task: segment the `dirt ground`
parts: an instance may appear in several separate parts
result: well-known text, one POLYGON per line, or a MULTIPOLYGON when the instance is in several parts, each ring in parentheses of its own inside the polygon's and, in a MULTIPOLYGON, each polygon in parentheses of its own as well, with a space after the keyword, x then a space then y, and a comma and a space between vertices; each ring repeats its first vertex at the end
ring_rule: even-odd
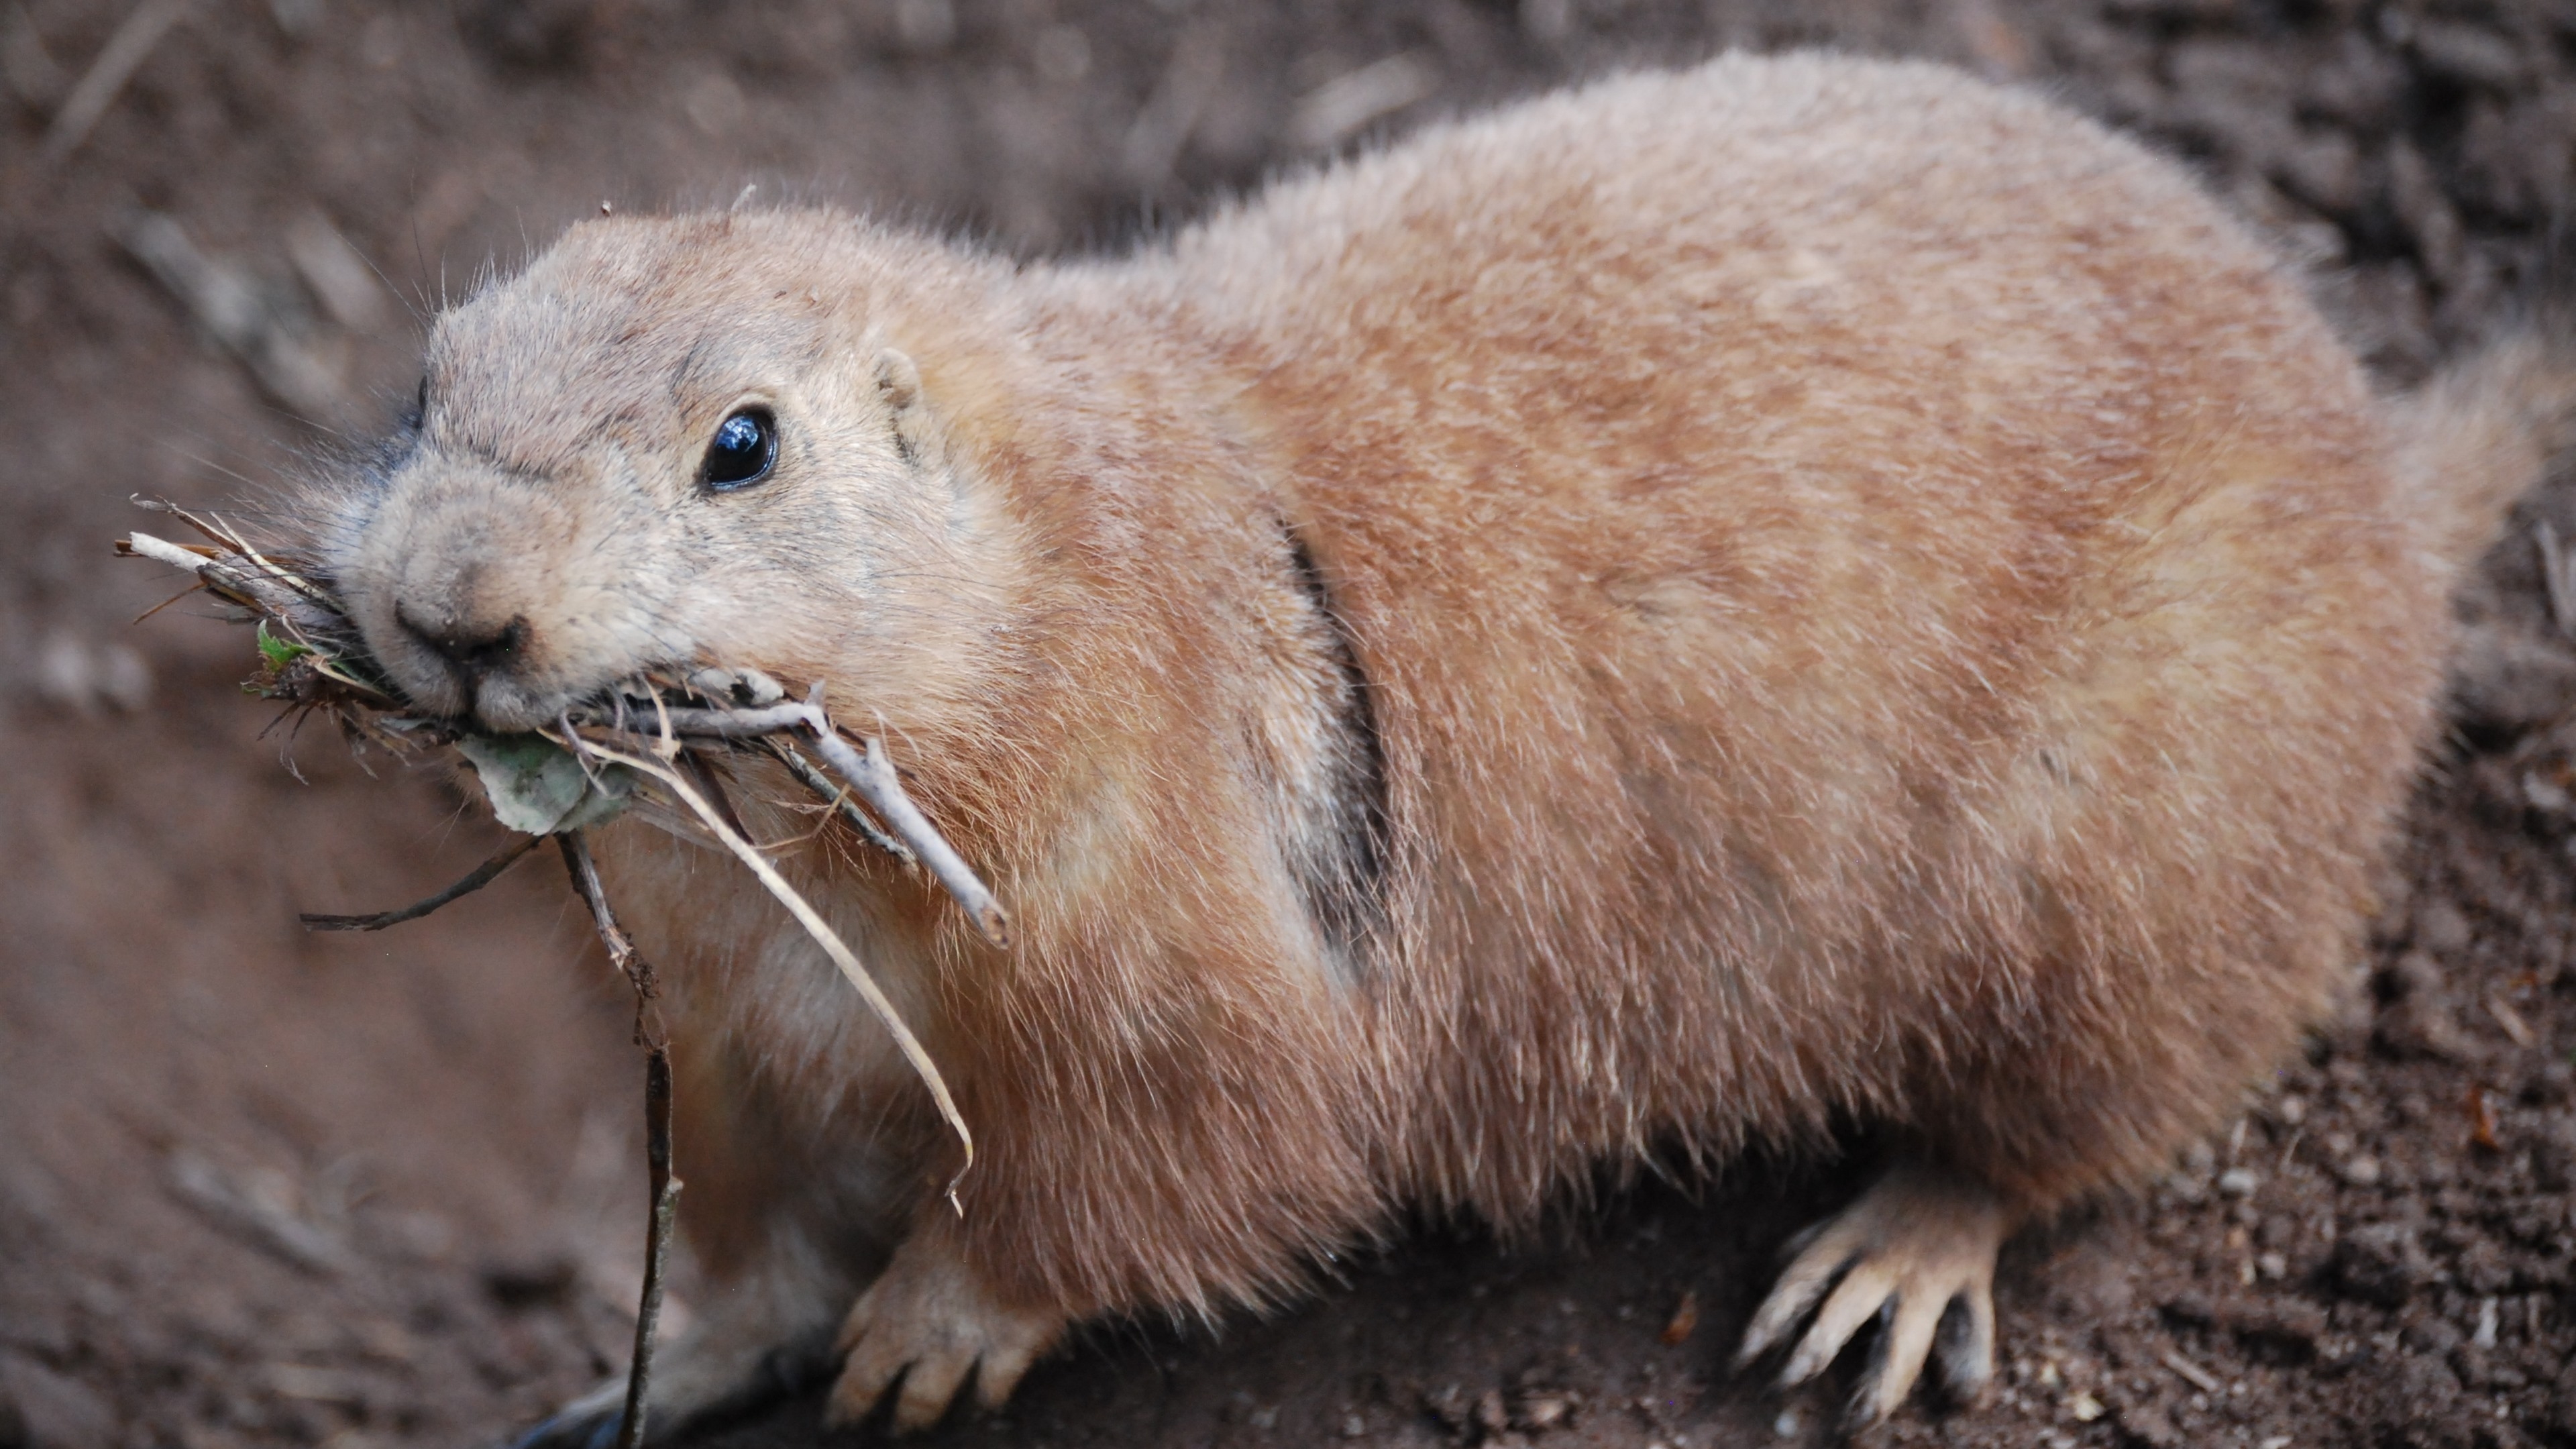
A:
MULTIPOLYGON (((333 740, 280 741, 232 686, 246 666, 241 636, 178 611, 130 628, 163 581, 107 557, 134 492, 215 502, 383 426, 412 381, 419 312, 593 208, 727 203, 747 185, 964 230, 1025 256, 1114 247, 1311 156, 1611 67, 1813 43, 1941 58, 2040 86, 2187 159, 2316 276, 2320 295, 2391 385, 2410 383, 2501 316, 2533 266, 2548 214, 2576 195, 2576 4, 2406 0, 1826 0, 1822 3, 911 0, 726 7, 669 0, 15 0, 0 4, 0 919, 0 1446, 490 1445, 622 1360, 642 1231, 636 1071, 616 998, 552 871, 528 868, 447 915, 380 937, 305 937, 293 913, 397 904, 452 878, 498 842, 436 779, 363 775, 333 740), (112 95, 82 80, 135 56, 112 95)), ((2576 885, 2576 640, 2548 605, 2537 525, 2576 540, 2576 481, 2532 500, 2469 593, 2451 739, 2427 771, 2351 1009, 2154 1191, 2016 1244, 2001 1280, 2003 1387, 1983 1408, 1914 1407, 1879 1442, 1987 1445, 2576 1445, 2576 885)), ((1465 1225, 1423 1224, 1294 1312, 1206 1334, 1106 1325, 1032 1377, 1006 1418, 956 1419, 929 1444, 1705 1446, 1829 1441, 1833 1394, 1769 1395, 1725 1361, 1784 1239, 1853 1186, 1832 1163, 1763 1162, 1574 1210, 1546 1244, 1506 1251, 1465 1225)), ((819 1439, 811 1391, 700 1442, 743 1449, 819 1439)))

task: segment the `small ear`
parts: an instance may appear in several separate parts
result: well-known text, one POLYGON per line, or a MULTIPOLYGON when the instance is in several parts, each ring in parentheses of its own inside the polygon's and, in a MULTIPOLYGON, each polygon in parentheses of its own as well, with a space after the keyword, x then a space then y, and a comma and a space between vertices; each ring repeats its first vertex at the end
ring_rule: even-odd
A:
POLYGON ((935 430, 926 408, 921 405, 921 380, 916 366, 905 353, 890 347, 879 352, 873 364, 877 385, 892 413, 892 426, 897 449, 906 463, 917 467, 935 464, 935 430))
POLYGON ((888 348, 879 352, 875 360, 875 375, 879 389, 891 408, 900 413, 914 407, 919 401, 921 383, 918 370, 910 358, 899 350, 888 348))

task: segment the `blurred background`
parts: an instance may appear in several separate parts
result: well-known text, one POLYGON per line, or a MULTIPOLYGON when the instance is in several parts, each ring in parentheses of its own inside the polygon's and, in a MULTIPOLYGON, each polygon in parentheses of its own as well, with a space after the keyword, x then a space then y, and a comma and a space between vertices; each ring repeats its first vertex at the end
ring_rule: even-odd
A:
MULTIPOLYGON (((835 204, 966 236, 1028 260, 1133 247, 1271 176, 1463 112, 1624 67, 1809 45, 1933 58, 2041 89, 2184 160, 2283 252, 2389 387, 2407 386, 2508 316, 2570 191, 2576 115, 2576 4, 2568 0, 1389 0, 784 0, 0 0, 0 1446, 484 1445, 623 1363, 642 1235, 637 1073, 617 995, 548 861, 433 919, 378 936, 307 937, 294 913, 400 905, 452 880, 500 842, 438 779, 356 767, 337 737, 295 738, 237 690, 249 644, 187 602, 136 628, 169 580, 109 554, 138 494, 217 505, 377 434, 412 388, 424 317, 586 214, 786 200, 835 204)), ((2004 1391, 1982 1410, 1909 1413, 1887 1443, 2576 1443, 2568 1049, 2576 1043, 2567 907, 2576 652, 2549 595, 2576 512, 2556 486, 2530 504, 2469 594, 2452 732, 2415 811, 2353 1010, 2156 1191, 2020 1244, 2005 1273, 2004 1391)), ((1798 1443, 1825 1436, 1831 1394, 1772 1400, 1723 1366, 1780 1242, 1838 1190, 1829 1167, 1766 1162, 1726 1180, 1608 1190, 1541 1243, 1498 1247, 1469 1225, 1421 1223, 1288 1315, 1208 1334, 1109 1324, 1034 1377, 1007 1418, 952 1421, 941 1442, 1074 1445, 1798 1443)), ((705 1441, 782 1446, 816 1438, 810 1392, 705 1441)))

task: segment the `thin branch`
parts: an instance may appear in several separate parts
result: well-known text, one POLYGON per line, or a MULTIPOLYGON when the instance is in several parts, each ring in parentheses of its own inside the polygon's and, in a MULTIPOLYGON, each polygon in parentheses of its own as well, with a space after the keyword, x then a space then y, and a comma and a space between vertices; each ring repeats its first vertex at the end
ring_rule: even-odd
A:
POLYGON ((890 829, 914 849, 926 867, 960 905, 981 936, 998 949, 1009 946, 1008 916, 990 890, 910 800, 877 738, 867 738, 863 755, 826 724, 814 732, 815 747, 890 829))
POLYGON ((731 829, 748 839, 751 833, 734 807, 722 782, 703 752, 693 750, 679 751, 677 763, 689 772, 695 782, 731 829))
POLYGON ((918 859, 909 848, 880 829, 851 796, 848 787, 838 786, 786 739, 773 736, 761 742, 801 784, 832 807, 864 840, 907 865, 917 865, 918 859))
POLYGON ((681 1183, 672 1173, 672 1081, 667 1042, 654 1004, 659 994, 656 974, 614 917, 584 832, 575 830, 555 836, 574 889, 591 912, 595 930, 616 968, 627 978, 636 996, 635 1041, 646 1049, 646 1115, 648 1182, 652 1207, 626 1395, 616 1442, 618 1449, 639 1449, 645 1432, 650 1379, 670 1241, 681 1183))
POLYGON ((188 524, 217 546, 255 565, 264 575, 289 588, 309 601, 335 615, 345 613, 338 602, 313 583, 265 556, 219 515, 200 516, 192 511, 167 502, 157 501, 143 505, 154 511, 165 512, 188 524))
POLYGON ((653 1047, 647 1056, 646 1105, 648 1180, 652 1206, 643 1283, 640 1295, 627 1391, 616 1442, 617 1449, 640 1449, 645 1432, 653 1350, 662 1303, 667 1259, 682 1182, 672 1173, 671 1129, 672 1083, 667 1048, 653 1047))
POLYGON ((954 1189, 974 1163, 973 1137, 935 1063, 870 974, 840 936, 764 856, 730 828, 682 772, 651 756, 612 749, 586 736, 574 735, 558 743, 656 779, 698 817, 702 825, 752 871, 857 989, 929 1091, 943 1119, 960 1141, 964 1160, 944 1195, 962 1213, 954 1189))
POLYGON ((816 730, 819 712, 811 702, 789 702, 758 708, 731 709, 665 705, 660 712, 671 733, 683 736, 730 738, 753 738, 795 729, 816 730))
POLYGON ((979 934, 999 949, 1009 944, 1008 917, 990 889, 911 801, 877 739, 866 739, 863 752, 844 739, 823 710, 819 685, 805 702, 736 710, 660 706, 658 722, 667 735, 738 739, 759 737, 801 729, 833 770, 851 787, 896 838, 904 842, 963 909, 979 934))
POLYGON ((543 843, 547 836, 531 836, 506 848, 446 889, 410 906, 369 915, 300 914, 298 920, 310 931, 376 931, 425 916, 489 884, 512 865, 543 843))
POLYGON ((302 591, 249 562, 250 556, 236 556, 179 545, 136 531, 116 543, 119 555, 144 557, 194 574, 208 590, 224 600, 275 618, 302 630, 326 628, 338 619, 302 591))
POLYGON ((649 1051, 662 1051, 667 1043, 654 1004, 659 998, 658 976, 648 961, 639 954, 611 911, 585 833, 578 829, 551 836, 558 844, 574 889, 592 915, 595 931, 609 954, 612 966, 628 979, 638 1001, 633 1038, 649 1051))

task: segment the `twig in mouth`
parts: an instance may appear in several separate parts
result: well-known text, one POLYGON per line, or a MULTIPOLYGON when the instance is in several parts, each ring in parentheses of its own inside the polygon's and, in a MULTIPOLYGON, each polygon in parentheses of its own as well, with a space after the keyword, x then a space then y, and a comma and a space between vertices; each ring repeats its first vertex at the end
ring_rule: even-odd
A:
MULTIPOLYGON (((631 753, 601 742, 601 721, 591 710, 559 716, 555 731, 538 731, 578 762, 592 791, 609 794, 610 813, 625 801, 626 789, 605 790, 594 763, 621 766, 658 783, 781 902, 857 990, 918 1075, 961 1146, 961 1160, 943 1195, 962 1216, 957 1187, 975 1161, 972 1134, 929 1054, 845 942, 749 840, 714 768, 687 740, 755 740, 867 839, 904 862, 926 864, 985 940, 1007 946, 1007 919, 992 893, 912 802, 878 741, 844 739, 823 708, 820 684, 799 704, 777 703, 779 686, 753 671, 763 690, 734 692, 745 708, 700 708, 674 702, 704 692, 649 676, 642 693, 652 706, 651 728, 630 716, 624 687, 610 692, 606 733, 637 744, 631 753), (830 770, 809 762, 788 736, 805 733, 830 770)), ((119 542, 119 553, 146 557, 188 571, 204 589, 257 619, 264 669, 245 686, 258 695, 331 712, 352 737, 386 745, 448 744, 465 750, 477 770, 539 776, 548 762, 516 759, 505 738, 479 736, 455 722, 413 715, 364 649, 345 610, 326 587, 263 555, 224 522, 159 504, 209 541, 186 546, 139 533, 119 542)), ((635 1041, 645 1051, 648 1174, 653 1205, 625 1404, 615 1443, 634 1449, 642 1442, 668 1250, 681 1183, 672 1170, 672 1077, 655 973, 613 916, 584 832, 573 823, 586 794, 525 828, 550 831, 608 955, 636 994, 635 1041)), ((549 836, 537 833, 499 853, 446 891, 409 907, 368 916, 305 915, 302 922, 315 930, 376 930, 426 915, 487 884, 549 836)))
POLYGON ((307 707, 330 706, 348 723, 382 742, 382 731, 346 707, 354 704, 366 711, 389 712, 402 708, 395 691, 380 679, 368 677, 372 667, 345 643, 351 622, 329 594, 311 581, 259 553, 228 527, 163 502, 144 505, 173 515, 213 542, 209 545, 180 545, 138 531, 116 543, 120 556, 144 557, 190 573, 207 593, 249 612, 259 623, 267 670, 253 680, 254 692, 307 707), (266 633, 271 624, 283 631, 285 640, 273 639, 266 633))
POLYGON ((687 770, 702 792, 715 807, 728 826, 746 839, 750 839, 750 832, 743 823, 714 768, 703 752, 694 750, 677 751, 676 763, 687 770))
MULTIPOLYGON (((897 837, 902 838, 961 907, 984 940, 1000 949, 1010 944, 1007 915, 990 890, 911 801, 877 739, 866 739, 864 754, 854 748, 825 720, 812 727, 815 747, 897 837)), ((820 720, 820 706, 809 706, 820 720)))
POLYGON ((205 552, 136 531, 117 543, 121 554, 146 557, 196 574, 209 590, 226 600, 296 625, 306 623, 318 610, 310 599, 290 585, 246 563, 245 556, 205 552))
POLYGON ((637 1449, 643 1441, 652 1364, 670 1240, 682 1183, 672 1172, 672 1083, 667 1042, 655 1005, 659 987, 653 968, 639 953, 614 917, 583 831, 573 830, 556 835, 574 889, 591 911, 595 930, 616 968, 627 978, 636 996, 635 1041, 646 1050, 646 1118, 648 1180, 652 1209, 627 1389, 616 1442, 617 1449, 637 1449))
POLYGON ((544 836, 529 836, 497 853, 450 887, 410 906, 368 915, 299 914, 298 920, 310 931, 376 931, 426 916, 464 896, 483 888, 548 838, 544 836))
POLYGON ((814 794, 823 799, 867 842, 907 865, 918 864, 917 858, 909 848, 883 831, 852 798, 848 786, 838 786, 785 738, 773 736, 760 741, 787 769, 789 773, 814 794))
POLYGON ((201 515, 188 509, 163 501, 138 501, 141 506, 178 518, 219 548, 247 560, 267 576, 283 584, 309 601, 334 613, 342 612, 337 602, 313 583, 264 555, 219 515, 201 515))
POLYGON ((979 934, 996 947, 1008 947, 1008 917, 989 888, 911 801, 877 739, 864 740, 864 752, 842 736, 823 709, 819 684, 805 701, 744 710, 662 706, 659 722, 668 737, 758 738, 792 730, 802 731, 829 765, 851 787, 894 837, 908 846, 963 909, 979 934))
POLYGON ((790 913, 858 991, 928 1089, 942 1117, 960 1143, 964 1159, 944 1193, 953 1208, 962 1213, 955 1187, 973 1165, 973 1137, 935 1063, 861 962, 831 926, 755 847, 731 829, 682 771, 648 755, 617 750, 585 735, 574 735, 558 742, 568 749, 589 754, 655 779, 698 817, 701 824, 752 871, 756 878, 790 913))

